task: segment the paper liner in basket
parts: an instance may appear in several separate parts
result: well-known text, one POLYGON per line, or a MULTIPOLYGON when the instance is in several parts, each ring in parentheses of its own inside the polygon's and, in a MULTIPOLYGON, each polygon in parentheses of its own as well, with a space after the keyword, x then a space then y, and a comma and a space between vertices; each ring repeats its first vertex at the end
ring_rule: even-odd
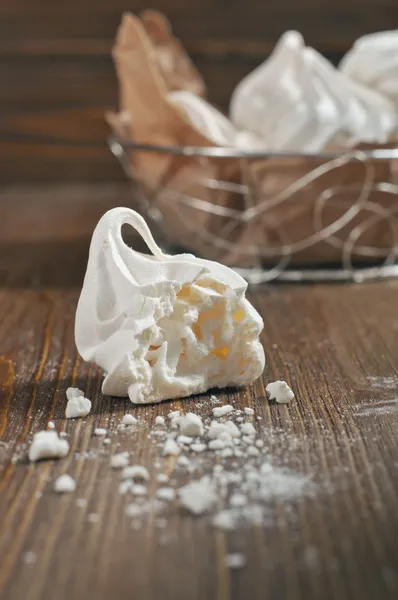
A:
MULTIPOLYGON (((152 209, 156 209, 161 217, 161 230, 176 245, 212 259, 222 260, 223 251, 212 245, 207 245, 206 237, 200 234, 214 228, 221 235, 229 220, 228 215, 217 216, 204 209, 216 204, 219 210, 226 209, 242 210, 244 200, 241 194, 226 186, 220 190, 217 181, 240 182, 240 162, 234 159, 216 159, 173 155, 170 153, 131 151, 129 155, 129 164, 135 179, 139 180, 152 209)), ((107 115, 108 122, 118 135, 138 143, 165 146, 186 146, 209 147, 215 145, 192 125, 186 116, 168 97, 168 91, 157 64, 153 46, 140 20, 129 14, 125 14, 119 29, 113 53, 120 85, 120 113, 107 115)), ((233 231, 232 240, 240 233, 233 231)))
POLYGON ((239 240, 242 255, 246 247, 256 245, 259 249, 263 263, 273 265, 281 259, 286 259, 285 265, 312 265, 330 263, 341 263, 344 252, 355 262, 379 260, 387 256, 392 246, 398 244, 398 229, 395 216, 398 211, 397 190, 394 186, 394 161, 387 159, 377 160, 368 158, 360 151, 344 152, 335 159, 307 158, 274 158, 248 161, 245 168, 245 182, 256 202, 246 228, 239 240))

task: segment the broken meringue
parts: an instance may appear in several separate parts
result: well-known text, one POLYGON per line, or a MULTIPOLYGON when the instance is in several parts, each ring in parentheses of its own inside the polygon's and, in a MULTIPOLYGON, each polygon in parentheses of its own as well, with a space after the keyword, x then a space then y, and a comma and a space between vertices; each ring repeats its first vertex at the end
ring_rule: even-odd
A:
POLYGON ((387 31, 366 35, 357 39, 352 48, 344 57, 339 66, 340 71, 354 80, 367 86, 398 102, 398 30, 393 31, 387 31))
POLYGON ((127 396, 135 403, 152 403, 207 391, 209 388, 250 384, 261 375, 265 363, 264 352, 258 337, 264 325, 261 317, 244 296, 248 284, 241 276, 223 265, 186 254, 173 256, 165 255, 156 244, 143 217, 128 208, 114 208, 102 217, 93 234, 86 274, 76 314, 75 335, 77 348, 84 359, 96 362, 106 373, 102 388, 103 393, 118 396, 127 396), (153 255, 145 255, 126 246, 120 230, 124 224, 129 224, 139 233, 153 255))

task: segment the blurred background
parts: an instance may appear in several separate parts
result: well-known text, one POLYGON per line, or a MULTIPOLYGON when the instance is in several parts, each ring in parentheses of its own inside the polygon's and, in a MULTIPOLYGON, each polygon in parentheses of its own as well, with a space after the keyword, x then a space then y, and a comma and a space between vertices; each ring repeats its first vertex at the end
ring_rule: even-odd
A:
POLYGON ((160 0, 156 1, 118 0, 0 0, 0 150, 1 154, 0 183, 49 182, 114 182, 125 180, 120 166, 111 155, 105 143, 108 132, 103 116, 106 110, 117 106, 117 86, 110 51, 122 12, 126 10, 137 12, 145 8, 156 8, 167 14, 173 25, 175 34, 180 37, 205 78, 211 102, 226 108, 231 90, 243 76, 264 60, 281 34, 288 29, 298 29, 308 42, 336 63, 357 37, 365 33, 398 27, 398 0, 278 0, 274 2, 263 0, 160 0))

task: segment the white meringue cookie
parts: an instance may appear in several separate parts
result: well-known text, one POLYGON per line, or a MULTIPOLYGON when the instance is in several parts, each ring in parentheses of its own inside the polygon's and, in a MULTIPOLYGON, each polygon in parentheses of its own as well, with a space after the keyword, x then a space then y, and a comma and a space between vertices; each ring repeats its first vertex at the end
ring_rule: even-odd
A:
POLYGON ((75 334, 77 348, 84 359, 95 362, 107 372, 102 387, 104 393, 117 396, 129 396, 134 403, 150 403, 202 392, 212 387, 249 384, 261 375, 265 361, 263 348, 258 338, 263 326, 262 319, 245 297, 247 283, 236 273, 227 267, 186 254, 174 256, 165 255, 156 244, 143 218, 129 208, 116 208, 104 214, 93 233, 87 269, 76 315, 75 334), (123 242, 121 231, 122 225, 128 223, 142 236, 153 256, 134 251, 123 242))
POLYGON ((219 146, 226 147, 237 147, 242 149, 251 150, 259 149, 264 147, 264 142, 252 133, 245 131, 238 131, 229 119, 208 102, 190 91, 175 91, 169 93, 169 98, 181 109, 182 109, 194 127, 198 130, 213 143, 219 146))
POLYGON ((361 83, 389 97, 398 102, 398 30, 381 32, 363 36, 357 40, 351 50, 345 55, 340 64, 339 68, 342 72, 356 81, 361 83))
POLYGON ((305 48, 303 52, 305 59, 310 66, 313 77, 323 86, 326 93, 335 106, 336 124, 336 135, 341 134, 348 137, 347 142, 352 145, 362 142, 385 144, 397 127, 397 113, 391 101, 380 94, 352 80, 336 69, 331 63, 312 48, 305 48))
POLYGON ((282 36, 270 58, 242 81, 233 93, 230 110, 231 119, 236 127, 259 133, 270 150, 276 152, 303 152, 314 153, 322 151, 326 145, 340 135, 353 144, 360 141, 385 143, 397 126, 396 114, 392 103, 381 95, 358 84, 336 70, 328 61, 312 48, 305 47, 303 39, 299 33, 291 31, 282 36))
POLYGON ((232 123, 219 111, 204 99, 188 91, 175 91, 169 93, 169 97, 173 102, 177 106, 184 112, 193 125, 206 137, 212 142, 221 146, 234 146, 234 142, 236 134, 236 130, 232 123))

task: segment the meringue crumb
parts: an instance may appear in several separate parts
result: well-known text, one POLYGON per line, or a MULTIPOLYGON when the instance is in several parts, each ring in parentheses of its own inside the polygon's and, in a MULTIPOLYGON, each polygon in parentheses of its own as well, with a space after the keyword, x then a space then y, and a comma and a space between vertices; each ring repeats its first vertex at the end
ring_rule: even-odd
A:
POLYGON ((141 479, 147 482, 150 478, 150 476, 147 468, 143 466, 139 465, 134 465, 130 466, 126 466, 123 470, 121 476, 122 479, 141 479))
POLYGON ((199 515, 209 510, 214 505, 217 500, 217 495, 214 488, 214 485, 206 480, 205 479, 193 481, 179 489, 179 498, 182 506, 195 515, 199 515))
POLYGON ((84 396, 84 392, 78 388, 74 387, 68 387, 66 390, 66 396, 68 401, 73 399, 75 398, 82 397, 84 396))
POLYGON ((68 400, 65 411, 65 416, 67 419, 82 418, 86 416, 90 413, 92 404, 90 400, 81 395, 72 397, 68 400))
POLYGON ((163 416, 156 416, 155 421, 155 425, 164 426, 165 424, 165 420, 163 416))
POLYGON ((179 418, 180 416, 180 410, 175 410, 177 411, 170 411, 167 416, 168 416, 169 419, 173 421, 174 420, 179 418))
POLYGON ((66 456, 69 451, 69 445, 67 441, 60 439, 56 431, 47 431, 43 430, 34 434, 33 439, 28 452, 29 460, 33 462, 43 459, 54 458, 61 458, 66 456))
POLYGON ((277 380, 277 381, 270 383, 265 387, 266 391, 269 395, 270 400, 274 400, 278 403, 282 404, 286 404, 294 399, 294 393, 285 381, 277 380))
POLYGON ((224 416, 233 412, 234 408, 230 405, 225 405, 220 407, 216 407, 212 409, 213 414, 216 418, 224 416))
POLYGON ((132 414, 128 413, 124 415, 122 419, 122 424, 124 424, 126 426, 130 426, 134 425, 138 423, 138 421, 132 414))
POLYGON ((76 488, 76 482, 69 474, 64 474, 56 479, 54 486, 54 491, 57 493, 72 493, 76 488))
POLYGON ((213 519, 213 525, 217 528, 229 531, 233 530, 235 526, 235 518, 233 514, 230 510, 223 510, 215 515, 213 519))
POLYGON ((255 435, 256 431, 252 423, 246 422, 247 423, 243 423, 240 427, 241 433, 244 435, 250 436, 255 435))
POLYGON ((233 569, 238 569, 244 567, 246 564, 246 559, 244 555, 240 553, 230 553, 225 556, 225 564, 228 568, 233 569))
POLYGON ((169 475, 168 475, 165 473, 159 473, 156 478, 157 482, 162 483, 167 483, 169 480, 169 475))
POLYGON ((95 428, 94 431, 94 435, 97 436, 105 436, 107 434, 107 430, 103 428, 95 428))
POLYGON ((90 513, 87 517, 88 522, 92 523, 93 524, 97 523, 100 521, 100 517, 99 514, 95 513, 90 513))
POLYGON ((195 443, 190 445, 190 449, 195 452, 197 453, 201 453, 202 452, 206 449, 206 445, 203 443, 195 443))
POLYGON ((124 468, 128 466, 129 459, 129 455, 128 452, 123 452, 116 454, 111 457, 110 464, 111 468, 115 469, 119 469, 124 468))
POLYGON ((131 490, 130 490, 133 495, 139 496, 143 496, 147 494, 147 490, 145 486, 140 484, 135 484, 131 486, 131 490))
POLYGON ((173 438, 169 437, 166 441, 163 448, 163 454, 164 456, 168 456, 172 455, 176 456, 180 453, 180 449, 176 442, 173 438))
POLYGON ((245 407, 244 410, 245 414, 250 416, 254 414, 254 410, 253 409, 249 407, 245 407))
POLYGON ((203 435, 204 429, 202 420, 200 416, 191 412, 189 412, 181 418, 179 422, 180 431, 181 435, 186 436, 195 437, 203 435))
POLYGON ((110 438, 106 438, 103 440, 103 444, 105 445, 109 445, 111 444, 111 440, 110 438))
POLYGON ((177 464, 180 466, 185 467, 189 467, 190 463, 190 460, 185 456, 179 456, 178 461, 177 459, 177 464))
POLYGON ((170 487, 162 487, 157 490, 157 495, 158 499, 166 501, 172 501, 176 498, 176 493, 174 489, 170 487))
POLYGON ((55 428, 55 423, 53 421, 49 421, 47 425, 47 428, 50 430, 54 430, 55 428))

